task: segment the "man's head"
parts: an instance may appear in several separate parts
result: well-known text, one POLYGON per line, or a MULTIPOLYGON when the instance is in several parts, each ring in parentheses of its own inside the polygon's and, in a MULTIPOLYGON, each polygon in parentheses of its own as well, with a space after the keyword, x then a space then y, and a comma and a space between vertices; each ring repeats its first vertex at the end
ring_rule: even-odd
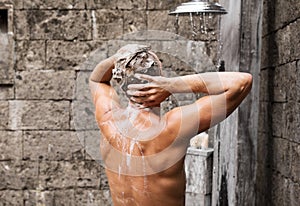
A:
POLYGON ((161 76, 161 70, 162 66, 160 61, 156 55, 151 51, 149 46, 140 45, 136 44, 130 44, 121 48, 117 53, 117 59, 115 64, 115 68, 113 70, 113 77, 119 84, 122 90, 126 93, 129 84, 140 84, 147 83, 147 81, 137 79, 134 75, 138 73, 143 74, 147 74, 153 76, 161 76))

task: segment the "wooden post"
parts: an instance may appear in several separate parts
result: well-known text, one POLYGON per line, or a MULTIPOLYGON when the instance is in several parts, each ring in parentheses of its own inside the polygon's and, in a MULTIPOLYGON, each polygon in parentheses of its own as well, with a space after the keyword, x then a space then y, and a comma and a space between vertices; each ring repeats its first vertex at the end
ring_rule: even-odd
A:
POLYGON ((251 73, 254 79, 253 86, 251 93, 244 101, 240 107, 225 121, 217 126, 215 130, 214 158, 213 181, 213 189, 212 206, 218 205, 223 206, 228 205, 232 206, 249 205, 255 205, 255 186, 256 164, 256 154, 258 131, 258 114, 259 92, 259 75, 260 61, 261 39, 262 7, 262 1, 258 0, 221 0, 220 4, 226 8, 229 14, 222 16, 221 27, 221 35, 223 42, 223 53, 222 58, 225 62, 226 71, 242 71, 251 73))

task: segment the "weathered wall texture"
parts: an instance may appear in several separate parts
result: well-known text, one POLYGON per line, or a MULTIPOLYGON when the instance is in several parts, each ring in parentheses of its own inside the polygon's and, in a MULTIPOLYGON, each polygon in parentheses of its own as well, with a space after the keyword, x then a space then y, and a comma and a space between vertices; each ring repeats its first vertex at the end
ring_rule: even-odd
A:
MULTIPOLYGON (((47 0, 0 0, 1 4, 6 3, 14 5, 13 20, 14 50, 15 56, 14 69, 15 75, 10 76, 9 84, 4 83, 0 84, 0 205, 102 205, 111 205, 109 189, 103 168, 87 154, 85 149, 98 150, 90 147, 95 144, 93 137, 98 137, 99 132, 93 116, 93 108, 90 102, 88 87, 88 77, 96 63, 114 53, 118 47, 126 43, 139 41, 144 42, 147 35, 147 43, 151 43, 156 49, 178 54, 196 64, 191 50, 191 45, 184 40, 174 47, 173 43, 176 35, 165 35, 158 32, 143 35, 143 32, 131 36, 126 35, 131 32, 150 30, 157 30, 174 32, 174 17, 167 15, 168 10, 183 1, 168 0, 164 1, 154 0, 47 0), (83 64, 94 50, 99 49, 94 60, 87 64, 83 64)), ((161 57, 166 67, 173 67, 178 74, 189 73, 181 57, 171 57, 162 53, 161 57)), ((181 36, 189 37, 188 30, 182 27, 180 31, 181 36)), ((209 51, 214 58, 214 51, 209 51)), ((167 69, 169 73, 175 72, 167 69)))
POLYGON ((296 0, 280 0, 276 1, 264 0, 263 42, 261 74, 260 109, 260 122, 258 142, 257 201, 257 205, 276 205, 280 206, 284 205, 293 206, 300 205, 300 80, 300 1, 296 0))
MULTIPOLYGON (((92 107, 89 100, 87 81, 94 64, 83 64, 94 50, 100 48, 95 60, 100 60, 115 52, 119 46, 129 42, 138 41, 151 43, 156 49, 176 53, 177 57, 170 57, 162 52, 161 57, 167 68, 173 68, 177 74, 185 74, 193 71, 186 71, 186 62, 197 65, 190 42, 176 40, 177 36, 156 32, 127 35, 132 32, 152 30, 175 32, 173 17, 167 15, 167 11, 185 0, 13 0, 0 0, 14 5, 13 25, 15 58, 13 76, 9 75, 10 79, 0 85, 0 205, 110 205, 109 189, 103 168, 87 154, 86 149, 95 142, 91 136, 97 136, 98 132, 92 113, 92 107), (173 45, 175 39, 177 44, 173 45)), ((298 0, 265 1, 264 7, 265 13, 263 47, 263 63, 261 73, 261 101, 258 158, 258 170, 257 185, 258 205, 299 205, 299 153, 300 148, 299 131, 300 126, 299 107, 299 64, 299 38, 300 5, 298 0)), ((188 20, 181 20, 187 26, 179 28, 179 34, 184 37, 190 37, 188 20)), ((206 50, 214 58, 214 50, 206 50)), ((171 74, 174 70, 167 69, 171 74)))

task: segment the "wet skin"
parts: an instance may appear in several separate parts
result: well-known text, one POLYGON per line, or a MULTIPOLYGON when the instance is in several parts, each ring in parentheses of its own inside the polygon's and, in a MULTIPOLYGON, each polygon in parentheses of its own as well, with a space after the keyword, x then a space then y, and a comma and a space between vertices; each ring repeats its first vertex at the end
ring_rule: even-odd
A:
MULTIPOLYGON (((116 171, 111 171, 109 166, 106 171, 113 200, 115 206, 124 205, 129 206, 139 205, 148 206, 160 205, 164 206, 168 205, 177 206, 183 206, 185 199, 185 188, 184 157, 187 144, 180 147, 172 147, 173 152, 182 154, 183 158, 174 160, 173 166, 162 171, 158 169, 156 174, 134 176, 126 175, 120 174, 116 171)), ((140 110, 133 124, 135 128, 130 128, 125 132, 130 135, 130 130, 134 130, 147 131, 142 135, 138 135, 141 139, 147 135, 152 130, 158 131, 155 138, 147 141, 138 141, 130 152, 131 137, 124 137, 123 132, 116 128, 114 124, 104 124, 102 123, 114 119, 114 122, 119 121, 127 121, 121 117, 125 116, 126 110, 122 109, 116 109, 107 113, 103 117, 97 118, 103 137, 102 144, 102 156, 105 160, 107 150, 106 149, 108 143, 118 150, 130 154, 138 156, 147 156, 157 154, 169 146, 177 136, 176 131, 171 131, 167 128, 171 126, 163 123, 160 117, 149 111, 140 110), (122 141, 123 144, 118 144, 118 141, 122 141), (114 117, 113 113, 119 114, 114 117), (160 129, 156 130, 158 126, 160 129)), ((171 156, 163 155, 159 158, 163 161, 163 159, 170 159, 171 156)), ((123 167, 131 167, 131 165, 124 164, 123 167)))
POLYGON ((129 121, 127 108, 121 108, 117 94, 109 83, 116 58, 113 56, 99 63, 92 74, 90 80, 90 86, 96 110, 96 119, 102 134, 101 147, 102 157, 107 167, 106 171, 113 200, 115 206, 132 206, 136 205, 147 206, 184 206, 185 190, 184 157, 190 139, 198 133, 206 130, 224 119, 233 112, 251 90, 252 79, 251 75, 243 73, 233 72, 215 73, 192 75, 176 78, 151 77, 145 75, 141 77, 148 81, 152 84, 129 86, 130 94, 135 97, 130 100, 149 108, 156 106, 171 93, 185 93, 189 92, 204 93, 208 95, 197 100, 193 104, 175 108, 161 117, 157 115, 151 110, 135 108, 135 119, 129 121), (149 167, 143 170, 143 164, 135 168, 133 163, 126 162, 126 153, 130 156, 147 157, 139 162, 145 161, 149 167), (141 171, 132 176, 135 169, 141 171), (160 157, 146 159, 152 155, 160 157), (117 155, 119 152, 124 157, 117 155))

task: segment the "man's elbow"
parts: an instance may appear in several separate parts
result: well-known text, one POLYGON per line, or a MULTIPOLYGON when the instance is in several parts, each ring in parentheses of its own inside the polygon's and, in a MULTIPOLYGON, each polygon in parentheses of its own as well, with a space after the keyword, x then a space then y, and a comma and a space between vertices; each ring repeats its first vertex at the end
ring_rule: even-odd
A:
POLYGON ((251 74, 247 73, 240 73, 238 80, 238 83, 234 86, 236 86, 236 91, 237 89, 238 94, 243 96, 247 95, 250 91, 252 87, 253 78, 251 74))
POLYGON ((239 96, 244 96, 248 94, 250 92, 252 85, 253 78, 251 74, 247 73, 238 73, 235 78, 235 81, 232 81, 231 84, 230 88, 228 91, 230 97, 234 99, 235 99, 239 96))
POLYGON ((243 86, 245 90, 249 90, 250 91, 252 87, 253 79, 253 78, 252 74, 246 73, 242 73, 242 76, 243 86))

